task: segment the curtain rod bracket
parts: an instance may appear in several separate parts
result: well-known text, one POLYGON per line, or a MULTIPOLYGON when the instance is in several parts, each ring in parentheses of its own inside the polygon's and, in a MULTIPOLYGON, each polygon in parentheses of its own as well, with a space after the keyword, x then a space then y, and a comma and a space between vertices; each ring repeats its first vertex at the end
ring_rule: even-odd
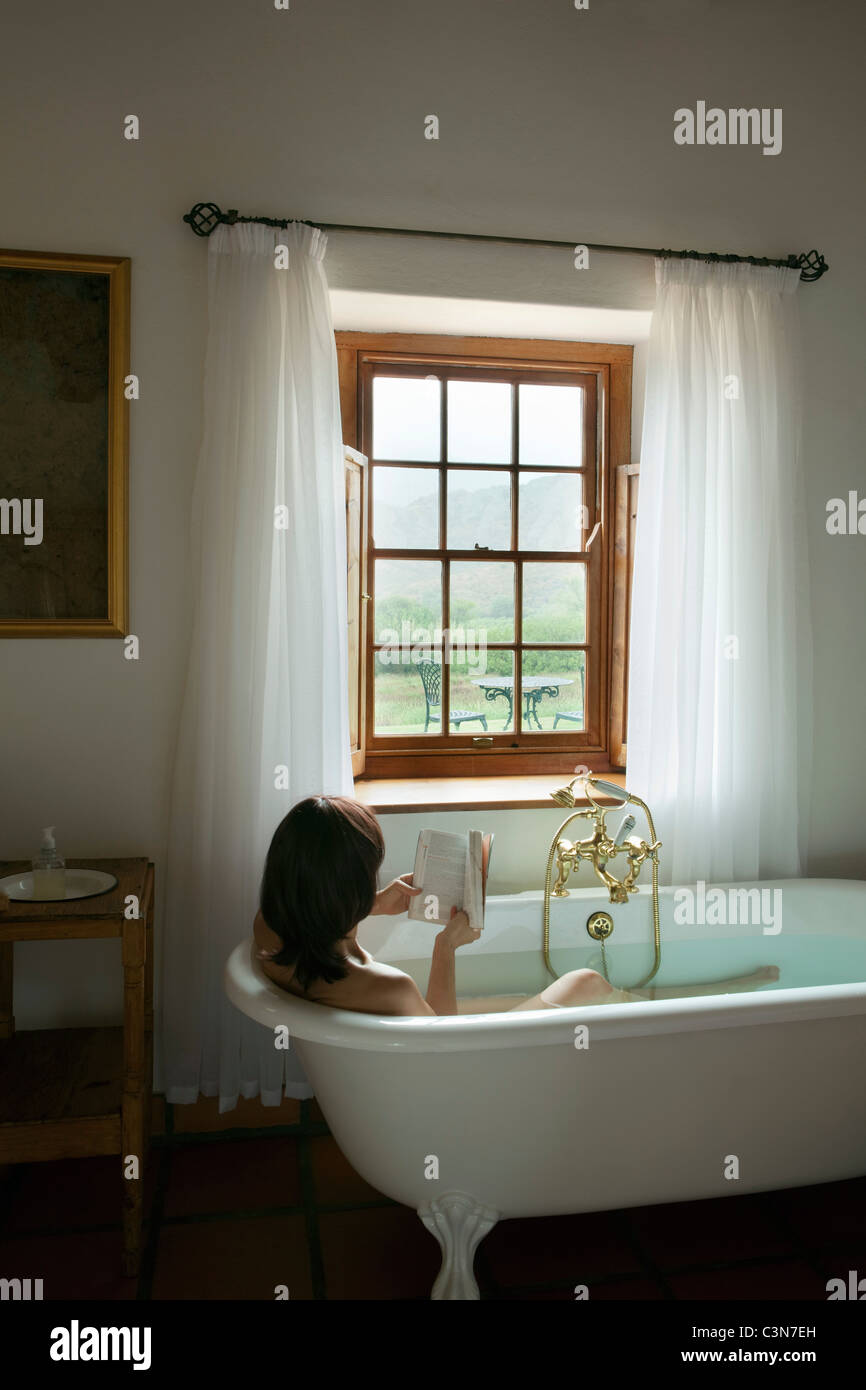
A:
MULTIPOLYGON (((253 222, 285 228, 293 221, 320 228, 325 231, 376 232, 386 234, 419 235, 437 238, 502 242, 573 249, 572 243, 530 238, 498 237, 494 235, 388 228, 348 226, 311 221, 307 219, 280 219, 239 215, 236 208, 224 213, 215 203, 196 203, 183 219, 199 237, 208 237, 219 223, 234 225, 240 222, 253 222)), ((612 246, 589 244, 587 249, 679 258, 697 259, 712 262, 748 263, 756 265, 799 268, 801 281, 813 282, 819 279, 829 268, 824 256, 814 249, 807 253, 792 254, 784 258, 772 258, 722 253, 612 246)))

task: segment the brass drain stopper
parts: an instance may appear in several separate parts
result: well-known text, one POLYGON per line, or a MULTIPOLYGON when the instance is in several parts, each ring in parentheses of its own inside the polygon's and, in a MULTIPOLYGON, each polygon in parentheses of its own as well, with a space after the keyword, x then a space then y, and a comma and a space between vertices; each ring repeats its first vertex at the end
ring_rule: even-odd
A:
POLYGON ((586 930, 592 939, 604 942, 612 933, 614 928, 613 918, 609 914, 603 911, 597 911, 590 915, 586 924, 586 930))

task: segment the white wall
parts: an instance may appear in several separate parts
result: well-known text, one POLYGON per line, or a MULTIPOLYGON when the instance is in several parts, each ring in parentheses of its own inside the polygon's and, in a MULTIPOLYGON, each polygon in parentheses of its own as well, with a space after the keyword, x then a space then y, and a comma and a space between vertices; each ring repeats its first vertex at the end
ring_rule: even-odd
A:
MULTIPOLYGON (((824 529, 825 499, 865 485, 866 398, 861 382, 864 314, 862 116, 851 95, 862 86, 863 16, 858 0, 819 8, 803 0, 623 0, 577 12, 567 0, 365 0, 294 0, 288 11, 229 0, 153 0, 130 11, 83 0, 71 7, 7 7, 0 61, 2 243, 9 248, 126 255, 132 257, 132 359, 143 393, 133 408, 131 454, 131 628, 141 640, 141 661, 125 663, 119 641, 5 640, 0 651, 0 854, 30 855, 44 823, 54 823, 68 855, 149 854, 164 869, 169 776, 189 628, 187 534, 192 476, 199 442, 206 319, 206 246, 180 220, 194 202, 210 199, 243 212, 640 245, 783 253, 819 246, 832 266, 827 278, 802 292, 811 547, 816 635, 815 801, 810 872, 865 875, 863 810, 866 745, 859 727, 864 681, 864 537, 828 538, 824 529), (775 159, 754 148, 680 148, 672 143, 673 111, 697 101, 784 108, 784 149, 775 159), (122 139, 122 120, 130 112, 142 120, 138 144, 122 139), (440 141, 423 140, 423 118, 440 117, 440 141)), ((597 256, 590 271, 575 272, 568 253, 414 239, 404 243, 344 235, 333 239, 327 270, 334 287, 372 292, 646 311, 652 304, 651 261, 597 256)), ((110 943, 19 946, 16 978, 18 1023, 82 1021, 114 1010, 117 952, 110 943)), ((536 883, 551 814, 499 812, 496 865, 514 886, 536 883)), ((404 867, 417 818, 395 817, 386 822, 395 866, 404 867)))

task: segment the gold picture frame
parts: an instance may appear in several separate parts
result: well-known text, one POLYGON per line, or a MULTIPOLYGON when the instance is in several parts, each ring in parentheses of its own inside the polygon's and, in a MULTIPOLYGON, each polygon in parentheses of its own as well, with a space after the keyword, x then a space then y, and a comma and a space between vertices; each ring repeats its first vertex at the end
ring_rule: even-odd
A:
POLYGON ((130 258, 0 249, 0 637, 124 637, 128 627, 128 484, 130 324, 130 258), (46 525, 43 492, 52 497, 46 525))

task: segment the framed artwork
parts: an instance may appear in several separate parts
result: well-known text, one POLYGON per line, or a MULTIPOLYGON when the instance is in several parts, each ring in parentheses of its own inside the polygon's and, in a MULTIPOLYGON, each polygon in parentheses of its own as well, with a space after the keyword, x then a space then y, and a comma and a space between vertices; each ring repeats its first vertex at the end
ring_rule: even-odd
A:
POLYGON ((130 259, 126 258, 0 250, 0 636, 124 636, 128 626, 128 411, 130 259))

